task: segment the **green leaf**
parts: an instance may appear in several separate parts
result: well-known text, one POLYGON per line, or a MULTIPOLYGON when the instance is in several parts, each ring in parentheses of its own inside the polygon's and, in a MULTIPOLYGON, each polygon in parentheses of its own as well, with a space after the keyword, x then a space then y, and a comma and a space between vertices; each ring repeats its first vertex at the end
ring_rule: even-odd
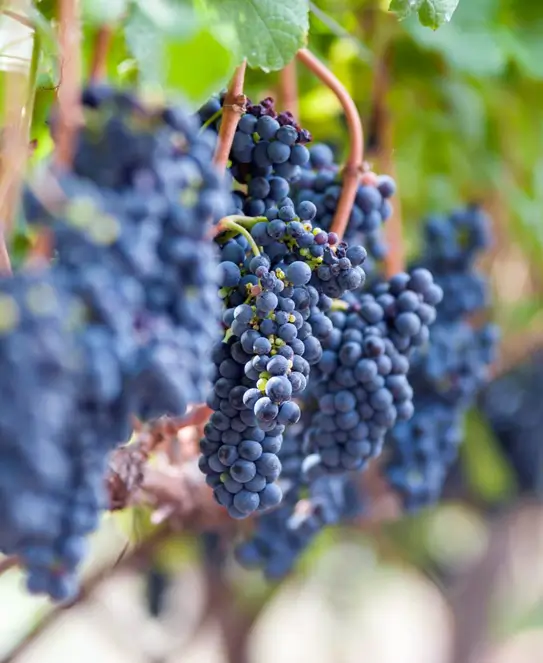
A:
POLYGON ((298 50, 306 45, 309 22, 309 8, 307 0, 207 0, 207 7, 217 13, 221 20, 232 25, 235 31, 236 49, 240 58, 246 58, 249 66, 269 71, 281 69, 292 60, 298 50))
POLYGON ((203 103, 214 93, 220 90, 226 84, 232 73, 234 65, 234 59, 231 51, 227 48, 207 29, 201 29, 190 38, 182 41, 170 41, 165 48, 165 53, 167 65, 165 80, 168 87, 182 92, 184 96, 197 104, 203 103), (192 62, 196 66, 186 66, 192 62))
POLYGON ((165 31, 158 16, 136 8, 131 14, 125 28, 125 37, 129 48, 137 62, 142 82, 151 86, 160 86, 171 91, 180 92, 186 100, 196 105, 202 103, 212 94, 220 90, 231 75, 235 64, 232 53, 215 35, 210 29, 198 26, 195 16, 191 16, 190 27, 188 23, 175 29, 170 25, 170 33, 165 31))
POLYGON ((389 10, 397 14, 399 19, 405 19, 414 12, 418 12, 419 20, 423 26, 429 27, 435 30, 445 23, 449 23, 458 5, 460 0, 392 0, 389 6, 389 10))
POLYGON ((418 12, 420 22, 425 26, 435 30, 445 23, 449 23, 458 5, 459 0, 423 0, 418 12))
POLYGON ((171 0, 154 0, 150 3, 149 0, 135 0, 137 9, 156 29, 169 35, 180 36, 185 36, 191 34, 198 26, 198 19, 192 7, 182 2, 171 0))
POLYGON ((160 32, 154 24, 149 20, 147 16, 135 10, 130 15, 125 25, 125 37, 128 49, 136 59, 142 80, 148 84, 160 84, 162 76, 162 62, 160 57, 156 57, 162 52, 164 41, 160 32))
POLYGON ((469 486, 474 493, 489 503, 498 503, 510 497, 516 491, 516 478, 512 469, 507 462, 488 424, 478 410, 471 410, 468 414, 467 420, 466 443, 462 446, 460 451, 462 464, 464 468, 469 486))
POLYGON ((399 19, 402 20, 406 18, 414 12, 418 10, 421 4, 422 0, 391 0, 389 7, 389 11, 396 13, 399 19))
POLYGON ((82 7, 82 15, 84 20, 96 25, 102 25, 116 22, 120 20, 126 12, 129 4, 130 0, 83 0, 82 7))
POLYGON ((477 26, 464 26, 460 27, 454 22, 443 27, 438 33, 432 32, 424 28, 415 21, 407 21, 405 27, 415 41, 421 46, 439 53, 443 56, 449 66, 455 69, 477 77, 494 76, 499 74, 504 70, 507 63, 506 55, 501 46, 499 33, 491 25, 484 28, 477 26))

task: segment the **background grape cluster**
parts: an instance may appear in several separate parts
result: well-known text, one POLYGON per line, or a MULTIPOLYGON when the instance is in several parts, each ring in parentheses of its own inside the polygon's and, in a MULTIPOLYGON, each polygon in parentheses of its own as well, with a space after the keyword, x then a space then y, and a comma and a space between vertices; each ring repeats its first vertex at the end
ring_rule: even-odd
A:
POLYGON ((85 537, 97 527, 101 510, 107 506, 104 480, 109 452, 130 437, 133 414, 146 421, 164 415, 183 416, 189 404, 204 400, 211 368, 209 353, 219 327, 220 306, 216 250, 204 237, 213 219, 221 216, 229 203, 229 190, 210 164, 215 142, 200 134, 196 122, 180 108, 148 110, 131 95, 100 87, 86 90, 83 99, 88 121, 79 134, 72 172, 58 172, 53 165, 24 194, 27 220, 48 235, 53 255, 52 266, 22 272, 3 284, 6 314, 2 335, 2 361, 18 365, 19 381, 10 370, 2 373, 2 389, 19 409, 4 408, 6 449, 14 449, 6 458, 10 471, 2 487, 7 512, 0 539, 1 550, 18 556, 28 570, 28 588, 62 601, 77 592, 76 567, 85 555, 85 537), (8 396, 14 388, 26 391, 26 401, 21 395, 8 396))

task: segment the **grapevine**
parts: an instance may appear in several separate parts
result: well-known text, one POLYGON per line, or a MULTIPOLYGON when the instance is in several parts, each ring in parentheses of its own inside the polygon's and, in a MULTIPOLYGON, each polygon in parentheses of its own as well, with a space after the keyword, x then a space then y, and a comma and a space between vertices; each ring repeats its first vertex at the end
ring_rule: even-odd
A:
MULTIPOLYGON (((407 264, 401 246, 386 234, 398 190, 394 179, 364 162, 364 133, 358 109, 344 84, 308 49, 299 47, 279 77, 287 109, 268 96, 257 103, 246 96, 244 86, 252 56, 239 57, 227 89, 211 96, 196 109, 141 85, 120 86, 108 80, 108 55, 115 42, 112 25, 95 27, 88 82, 81 75, 81 28, 76 1, 59 1, 59 53, 62 73, 57 102, 47 119, 53 151, 24 179, 20 212, 35 244, 13 274, 6 245, 0 250, 0 386, 6 403, 0 412, 0 444, 5 460, 0 471, 0 551, 25 571, 27 591, 62 602, 76 599, 90 535, 98 529, 103 513, 150 505, 153 523, 166 521, 167 529, 197 522, 209 563, 234 555, 242 566, 261 569, 269 580, 285 577, 323 529, 346 522, 357 525, 372 511, 365 481, 371 468, 410 511, 437 501, 462 438, 465 413, 489 378, 499 336, 494 325, 476 325, 470 318, 488 305, 485 279, 475 269, 475 257, 489 246, 489 222, 477 206, 425 222, 423 249, 404 271, 390 272, 390 265, 407 264), (349 150, 343 163, 329 144, 314 141, 298 114, 296 72, 304 67, 335 95, 345 119, 349 150)), ((169 574, 154 566, 147 580, 152 616, 161 614, 169 574)), ((25 110, 33 108, 34 86, 25 110)))

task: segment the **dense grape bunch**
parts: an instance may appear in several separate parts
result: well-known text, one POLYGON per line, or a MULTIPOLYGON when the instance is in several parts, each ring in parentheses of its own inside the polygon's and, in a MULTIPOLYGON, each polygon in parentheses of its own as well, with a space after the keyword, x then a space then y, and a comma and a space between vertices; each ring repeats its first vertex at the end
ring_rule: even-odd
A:
POLYGON ((300 556, 311 544, 324 528, 352 520, 363 512, 364 505, 356 479, 356 475, 324 476, 311 483, 307 497, 293 504, 283 504, 277 509, 258 518, 255 531, 249 540, 239 545, 236 550, 236 558, 241 565, 250 569, 260 568, 268 580, 279 580, 288 574, 300 556))
MULTIPOLYGON (((58 599, 68 599, 77 589, 75 570, 84 553, 85 536, 96 528, 101 511, 106 505, 104 482, 108 453, 129 437, 133 413, 144 419, 183 414, 190 403, 204 400, 211 367, 211 346, 220 328, 217 249, 205 238, 212 221, 223 214, 229 202, 229 189, 210 165, 214 143, 182 109, 148 109, 130 95, 99 87, 84 91, 84 105, 88 122, 78 133, 73 172, 61 173, 51 166, 37 186, 43 199, 28 190, 24 196, 28 221, 48 229, 55 257, 50 278, 71 313, 63 316, 71 326, 65 345, 67 356, 74 345, 78 368, 64 416, 58 411, 58 435, 49 438, 66 476, 58 476, 55 486, 44 485, 39 519, 50 524, 54 543, 29 543, 29 552, 16 550, 30 570, 29 585, 33 591, 47 593, 58 599), (57 492, 71 497, 61 508, 55 501, 57 492), (54 529, 57 516, 63 527, 54 529)), ((28 357, 39 364, 26 370, 30 377, 47 360, 56 361, 56 345, 44 346, 45 359, 28 357)), ((51 383, 43 386, 44 407, 55 413, 55 384, 51 376, 51 383)), ((42 458, 40 448, 29 462, 29 477, 42 458)), ((41 332, 38 327, 32 330, 38 344, 41 332)))
POLYGON ((415 509, 434 502, 439 498, 448 470, 456 458, 459 445, 462 441, 465 411, 474 403, 478 393, 488 380, 490 367, 495 359, 498 331, 494 325, 485 325, 475 328, 462 318, 465 314, 474 313, 485 305, 487 294, 484 281, 475 270, 474 264, 478 253, 488 245, 488 219, 477 207, 470 207, 445 218, 430 218, 425 225, 425 246, 418 264, 430 268, 436 273, 436 282, 444 286, 445 296, 437 308, 437 318, 432 330, 429 343, 416 349, 412 356, 409 376, 414 392, 414 415, 411 421, 397 424, 387 437, 387 447, 390 451, 386 466, 386 475, 390 483, 402 496, 406 508, 415 509))
MULTIPOLYGON (((382 234, 382 226, 392 215, 392 207, 390 199, 396 192, 395 180, 386 175, 378 176, 370 172, 362 174, 353 207, 350 214, 345 237, 347 241, 364 244, 373 259, 381 260, 385 257, 387 250, 382 234)), ((295 202, 308 200, 316 205, 318 223, 325 229, 330 229, 342 190, 341 168, 334 160, 334 152, 325 144, 315 144, 309 150, 310 160, 302 170, 301 176, 292 184, 291 196, 295 202)))
POLYGON ((83 99, 88 122, 79 132, 72 174, 65 175, 52 173, 66 200, 58 214, 51 215, 27 195, 27 214, 31 222, 49 226, 53 232, 56 267, 82 298, 92 300, 92 308, 107 311, 108 322, 118 327, 117 316, 123 321, 123 328, 115 331, 121 336, 134 413, 146 420, 165 414, 182 415, 190 402, 201 402, 205 397, 210 366, 209 353, 219 327, 220 303, 217 294, 216 251, 206 238, 211 223, 222 216, 229 202, 229 189, 212 167, 213 138, 199 132, 198 123, 180 108, 147 108, 134 97, 107 87, 91 87, 84 92, 83 99), (104 280, 110 278, 131 302, 122 309, 104 280))
MULTIPOLYGON (((295 424, 300 418, 300 408, 293 399, 305 390, 311 365, 321 360, 322 350, 318 336, 326 335, 330 329, 318 312, 319 304, 327 305, 327 291, 342 295, 346 289, 360 287, 365 277, 361 266, 366 251, 339 244, 334 236, 312 227, 310 219, 302 220, 291 205, 285 204, 278 210, 250 224, 251 239, 264 251, 256 256, 245 238, 227 241, 222 247, 222 292, 225 304, 223 319, 226 341, 216 349, 217 367, 212 398, 207 402, 214 411, 201 446, 203 454, 202 468, 214 486, 216 499, 235 517, 265 508, 259 495, 247 499, 247 505, 240 509, 241 497, 235 498, 239 485, 252 480, 254 467, 240 478, 236 474, 239 463, 231 469, 230 460, 236 461, 241 452, 237 445, 241 445, 240 436, 232 434, 234 411, 239 405, 246 418, 254 417, 254 423, 263 434, 274 433, 277 428, 295 424), (217 450, 213 445, 227 438, 236 440, 231 449, 217 450), (225 403, 220 401, 230 394, 236 393, 235 402, 225 403), (322 278, 322 266, 327 268, 326 279, 322 278), (310 319, 318 328, 315 336, 310 319), (231 494, 237 502, 231 504, 231 494)), ((243 459, 254 464, 260 462, 261 446, 254 444, 254 458, 243 459)), ((302 215, 313 217, 314 209, 312 205, 302 208, 302 215)), ((277 435, 275 453, 280 449, 281 437, 277 435)))
MULTIPOLYGON (((318 407, 313 417, 310 432, 311 446, 316 455, 307 459, 307 472, 323 471, 335 473, 362 469, 367 461, 381 452, 385 435, 398 420, 408 420, 413 414, 412 396, 413 392, 407 377, 409 362, 405 353, 424 329, 427 335, 427 326, 435 315, 435 309, 424 301, 424 293, 434 287, 430 277, 427 287, 420 292, 404 289, 400 292, 412 294, 418 306, 434 314, 423 322, 414 314, 418 324, 415 328, 400 325, 401 335, 394 321, 403 314, 402 309, 390 310, 394 299, 382 301, 386 292, 381 295, 381 301, 369 294, 347 296, 352 305, 344 311, 335 311, 329 315, 335 329, 324 342, 324 353, 318 365, 318 383, 313 391, 318 400, 318 407)), ((404 287, 414 282, 414 276, 400 274, 391 283, 402 282, 404 287)))
POLYGON ((358 303, 361 308, 374 306, 373 298, 383 311, 383 317, 381 323, 383 330, 399 352, 408 355, 416 348, 425 346, 429 338, 429 328, 435 321, 437 316, 436 309, 441 303, 444 297, 442 289, 434 280, 433 274, 426 268, 414 268, 409 273, 401 272, 393 276, 387 281, 378 281, 373 284, 370 295, 362 295, 358 303))
POLYGON ((505 373, 496 377, 482 392, 478 403, 481 412, 488 422, 503 453, 513 468, 518 479, 517 486, 520 493, 540 499, 543 473, 543 445, 541 445, 541 432, 543 425, 543 411, 541 407, 541 390, 543 386, 543 354, 540 348, 534 353, 530 354, 528 358, 505 373))
POLYGON ((74 404, 82 373, 81 357, 72 333, 73 310, 70 302, 57 287, 51 273, 40 271, 19 274, 0 282, 0 339, 1 389, 6 402, 0 413, 0 444, 4 453, 0 469, 0 551, 17 555, 26 569, 28 586, 31 591, 45 591, 58 600, 72 593, 76 584, 74 570, 83 553, 83 540, 71 532, 73 486, 79 479, 73 462, 71 441, 65 437, 65 423, 74 413, 74 404))
POLYGON ((491 324, 476 330, 462 320, 454 323, 436 324, 432 330, 431 341, 425 349, 418 352, 411 360, 410 380, 413 386, 415 413, 411 422, 395 426, 387 440, 391 453, 387 465, 386 474, 390 484, 402 494, 406 508, 413 509, 435 502, 439 498, 448 470, 456 459, 459 446, 463 438, 464 414, 475 400, 479 391, 488 380, 490 364, 494 361, 497 338, 497 331, 491 324))
POLYGON ((241 377, 237 369, 234 378, 221 376, 221 367, 236 368, 238 364, 234 358, 242 349, 239 343, 231 338, 228 342, 218 342, 213 352, 213 358, 216 368, 212 392, 208 395, 207 404, 214 411, 204 429, 204 436, 200 442, 201 455, 199 463, 200 470, 206 475, 206 482, 213 488, 215 500, 227 509, 231 517, 240 519, 257 510, 264 510, 278 505, 283 493, 275 483, 279 476, 282 466, 276 455, 281 446, 284 424, 269 425, 266 431, 260 426, 252 409, 244 403, 244 396, 249 390, 250 380, 241 377))
POLYGON ((488 306, 488 288, 485 278, 475 269, 475 262, 482 251, 488 249, 491 243, 490 220, 483 210, 478 205, 471 205, 463 209, 456 210, 448 216, 432 216, 427 219, 424 226, 424 244, 421 257, 417 263, 431 270, 437 282, 444 291, 444 300, 439 309, 440 320, 457 320, 462 316, 469 315, 488 306))
MULTIPOLYGON (((230 153, 230 174, 237 183, 246 186, 246 190, 236 189, 233 193, 233 202, 232 211, 254 217, 264 215, 267 209, 274 207, 289 195, 291 183, 297 180, 301 174, 301 168, 309 162, 309 153, 306 145, 311 139, 310 133, 299 126, 290 112, 276 113, 273 99, 268 98, 257 104, 247 103, 246 111, 241 117, 237 127, 230 153)), ((211 99, 200 111, 198 115, 200 122, 216 129, 220 127, 223 97, 211 99)))

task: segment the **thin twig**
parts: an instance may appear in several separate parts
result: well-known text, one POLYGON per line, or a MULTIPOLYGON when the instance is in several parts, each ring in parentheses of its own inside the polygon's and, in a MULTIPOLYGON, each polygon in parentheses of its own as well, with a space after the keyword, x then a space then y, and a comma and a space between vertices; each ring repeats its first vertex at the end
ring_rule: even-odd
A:
POLYGON ((89 77, 92 82, 97 82, 106 78, 107 72, 107 58, 113 34, 111 26, 103 25, 97 31, 95 37, 89 77))
POLYGON ((31 21, 28 17, 8 9, 1 9, 1 13, 8 17, 33 30, 35 26, 32 20, 31 21))
POLYGON ((8 275, 12 273, 11 263, 6 243, 4 230, 0 229, 0 276, 8 275))
MULTIPOLYGON (((388 174, 396 180, 396 171, 393 156, 393 124, 387 102, 387 97, 390 84, 386 50, 376 65, 372 99, 372 118, 371 125, 376 144, 376 155, 380 171, 388 174)), ((397 196, 394 202, 392 215, 385 224, 385 232, 389 248, 384 261, 385 275, 389 278, 405 269, 405 252, 402 225, 402 213, 400 200, 397 196)))
POLYGON ((295 118, 299 119, 299 105, 298 92, 297 69, 297 65, 296 60, 294 60, 281 70, 279 76, 280 96, 281 104, 284 110, 288 110, 293 114, 295 118))
POLYGON ((27 98, 27 85, 26 72, 12 71, 6 73, 6 87, 4 97, 4 127, 1 138, 0 212, 1 229, 0 264, 0 274, 11 274, 11 265, 6 243, 7 238, 13 227, 19 200, 20 183, 22 178, 28 153, 28 146, 25 116, 24 112, 27 98))
POLYGON ((0 576, 7 571, 12 568, 16 567, 18 564, 18 560, 16 556, 9 556, 0 560, 0 576))
POLYGON ((245 60, 236 70, 223 103, 223 111, 221 125, 219 132, 218 140, 214 158, 214 163, 221 172, 225 172, 228 162, 231 148, 235 133, 240 117, 244 110, 246 101, 243 91, 246 67, 245 60))
POLYGON ((343 238, 355 199, 363 163, 363 130, 361 120, 355 104, 345 87, 330 70, 307 49, 301 49, 297 54, 298 59, 309 69, 320 78, 322 82, 334 92, 341 104, 344 111, 349 133, 349 139, 350 151, 343 172, 343 182, 341 194, 333 221, 330 230, 338 235, 340 239, 343 238))
POLYGON ((59 121, 56 151, 56 164, 63 169, 69 168, 72 162, 76 132, 82 121, 82 113, 80 101, 81 95, 80 87, 81 81, 81 31, 78 0, 59 0, 59 39, 62 65, 61 74, 61 80, 58 91, 59 121))
POLYGON ((486 551, 480 559, 460 580, 457 586, 453 588, 454 595, 451 599, 451 605, 455 621, 452 663, 476 663, 481 660, 484 647, 489 636, 490 617, 492 613, 493 599, 511 555, 511 542, 519 538, 519 526, 523 518, 527 517, 528 522, 536 522, 534 515, 540 507, 528 504, 518 507, 491 523, 486 551))

